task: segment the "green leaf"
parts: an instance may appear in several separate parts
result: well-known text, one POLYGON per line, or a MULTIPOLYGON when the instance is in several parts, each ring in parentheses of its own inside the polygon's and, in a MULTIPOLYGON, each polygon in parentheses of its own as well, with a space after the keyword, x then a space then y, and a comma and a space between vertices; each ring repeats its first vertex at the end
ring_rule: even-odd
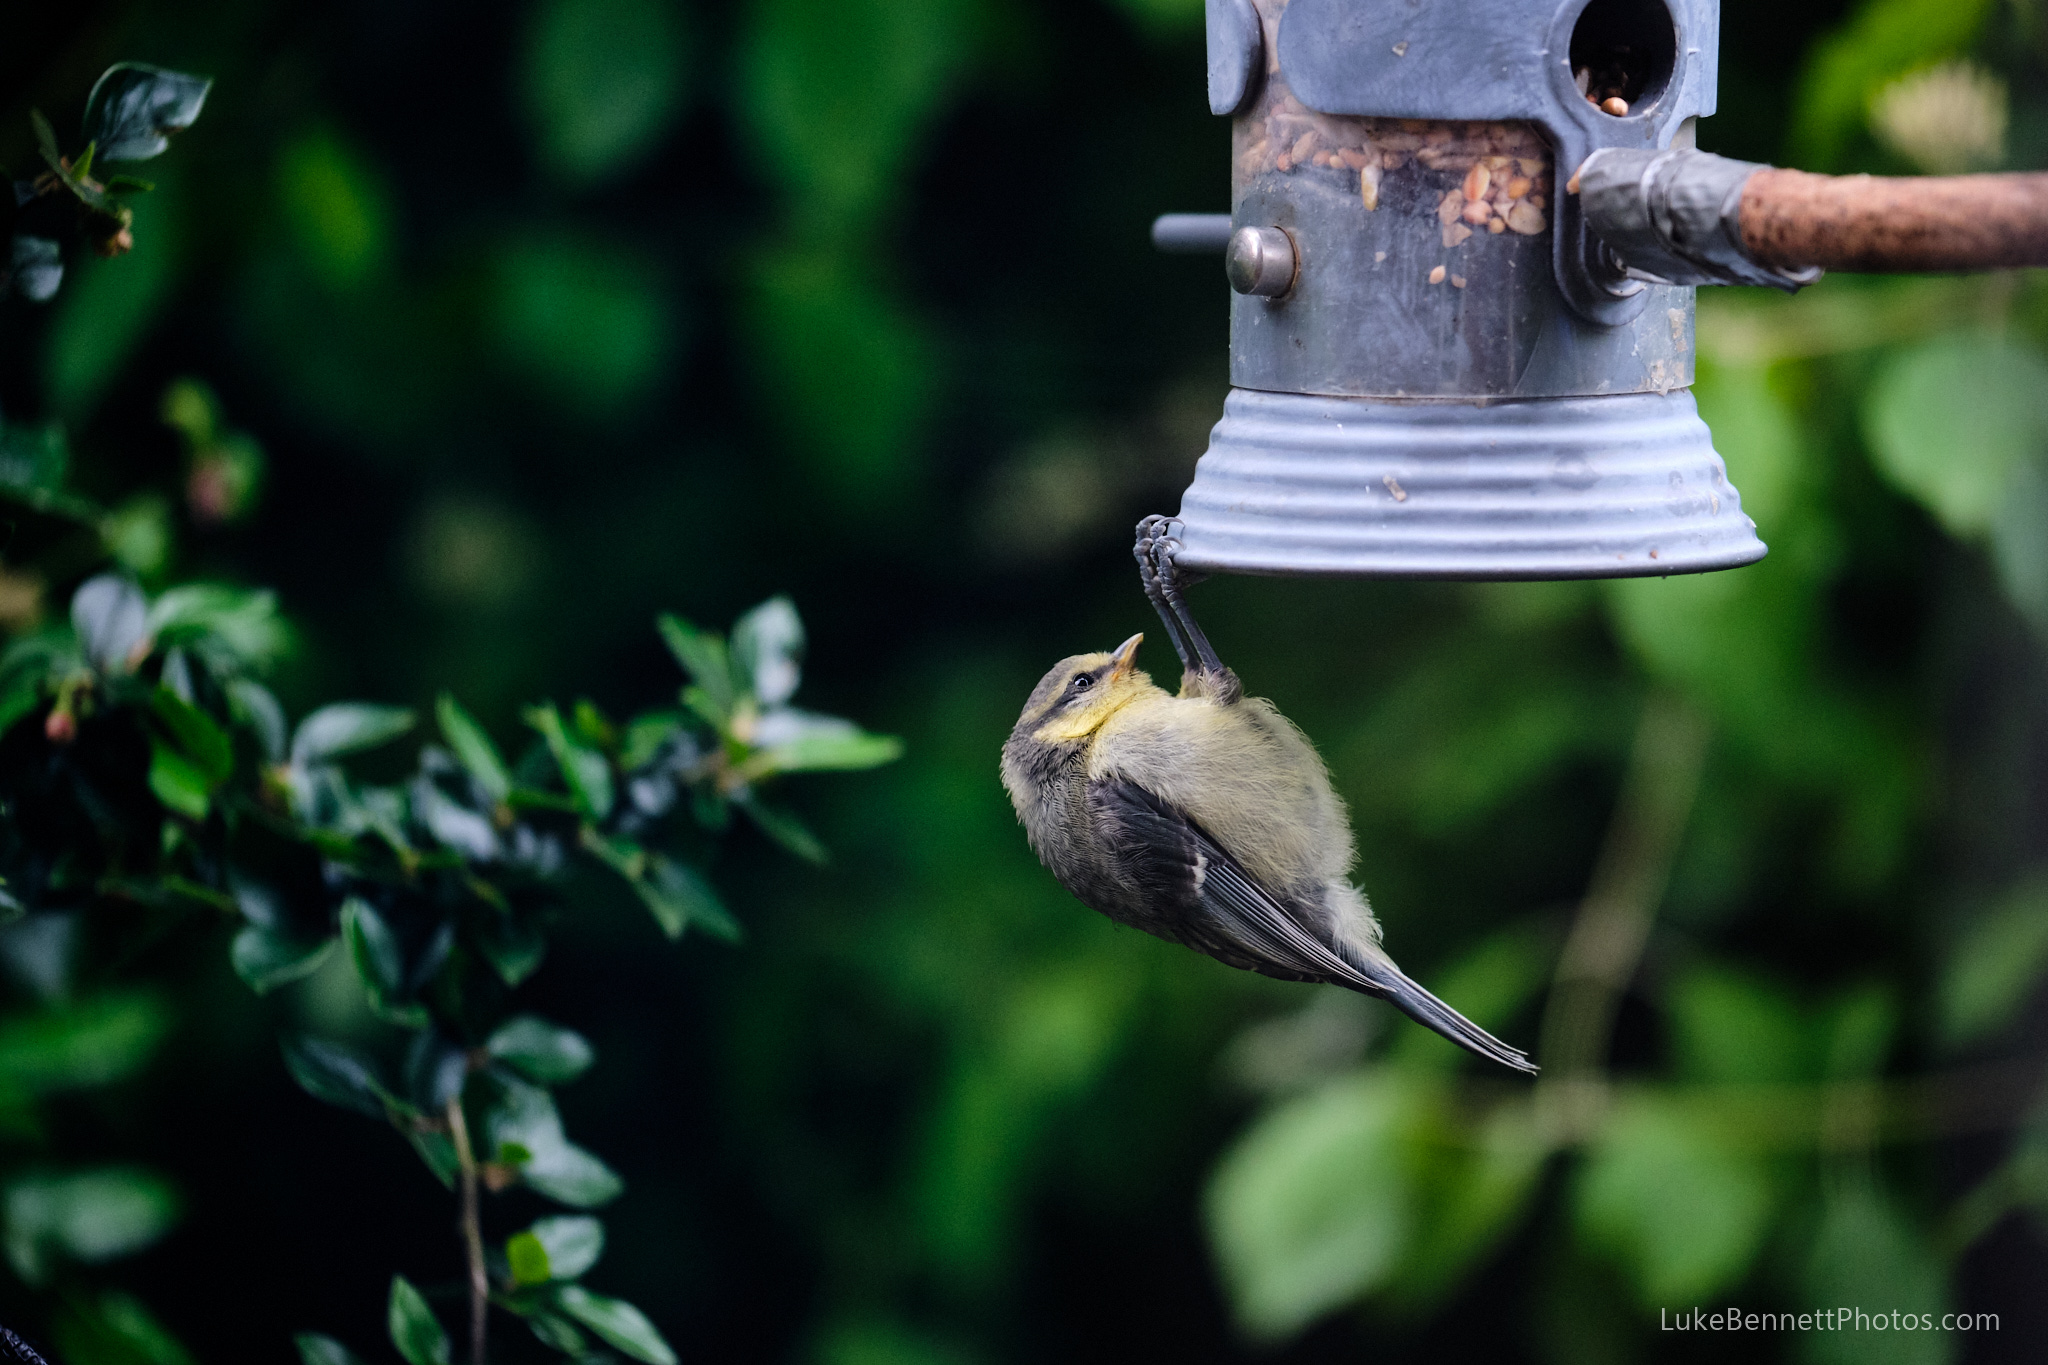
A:
POLYGON ((9 1182, 4 1195, 5 1243, 9 1261, 25 1280, 38 1284, 52 1268, 54 1255, 91 1264, 135 1253, 161 1238, 177 1219, 179 1201, 172 1186, 159 1175, 134 1168, 111 1168, 66 1175, 35 1174, 9 1182))
POLYGON ((529 1285, 548 1282, 552 1274, 549 1257, 543 1244, 530 1232, 519 1232, 508 1238, 505 1248, 508 1268, 515 1285, 529 1285))
POLYGON ((890 200, 917 150, 924 127, 946 106, 954 74, 974 53, 974 9, 962 0, 931 0, 910 6, 882 0, 769 0, 745 10, 731 104, 756 153, 758 167, 805 201, 812 214, 834 223, 861 225, 890 200))
POLYGON ((39 708, 44 696, 46 681, 43 675, 23 669, 11 673, 0 686, 0 734, 10 729, 20 720, 39 708))
POLYGON ((564 1286, 556 1292, 556 1301, 562 1309, 612 1346, 637 1360, 653 1365, 677 1365, 677 1357, 655 1327, 636 1307, 622 1300, 598 1296, 574 1284, 564 1286))
MULTIPOLYGON (((141 1365, 197 1365, 193 1356, 143 1304, 131 1295, 111 1290, 100 1294, 91 1311, 99 1338, 89 1345, 70 1339, 68 1332, 60 1336, 60 1345, 68 1360, 81 1363, 110 1360, 141 1365)), ((74 1299, 74 1306, 83 1309, 83 1304, 74 1299)))
POLYGON ((794 604, 787 596, 776 596, 749 611, 734 625, 730 648, 736 684, 754 696, 763 709, 770 710, 783 706, 799 687, 806 636, 794 604))
POLYGON ((1784 991, 1763 980, 1723 968, 1704 966, 1688 970, 1674 983, 1667 1000, 1681 1073, 1691 1078, 1724 1083, 1768 1083, 1800 1080, 1811 1073, 1810 1032, 1795 1002, 1784 991))
POLYGON ((132 1074, 149 1059, 168 1028, 169 1020, 156 996, 138 993, 109 993, 43 1012, 0 1020, 0 1091, 33 1093, 104 1085, 132 1074))
POLYGON ((766 805, 755 795, 749 794, 734 800, 763 832, 788 851, 807 861, 821 865, 829 861, 829 854, 822 842, 792 813, 766 805))
MULTIPOLYGON (((865 254, 819 243, 758 254, 740 310, 756 375, 803 400, 777 404, 763 413, 783 427, 790 443, 810 458, 807 476, 840 505, 870 516, 883 515, 893 499, 912 495, 929 443, 923 432, 934 402, 940 356, 929 326, 883 283, 865 254)), ((752 13, 801 11, 814 39, 849 22, 879 33, 913 12, 952 10, 949 0, 917 5, 838 2, 809 9, 810 0, 775 0, 752 13)), ((888 182, 843 180, 835 173, 823 189, 834 196, 854 191, 827 212, 845 211, 856 222, 878 207, 867 193, 888 182)), ((842 113, 831 118, 841 129, 858 125, 862 120, 842 113)))
POLYGON ((287 754, 287 728, 282 707, 271 690, 250 679, 236 677, 226 685, 233 717, 255 734, 266 762, 274 764, 283 762, 287 754))
POLYGON ((543 737, 579 810, 592 821, 604 819, 611 811, 614 795, 610 765, 603 755, 581 744, 568 732, 557 709, 552 703, 526 710, 525 719, 543 737))
POLYGON ((670 651, 701 691, 710 711, 713 723, 722 724, 730 718, 736 698, 732 663, 723 639, 716 633, 701 631, 678 616, 664 613, 657 618, 658 630, 670 651))
POLYGON ((335 1338, 315 1333, 301 1333, 294 1336, 293 1341, 299 1353, 301 1365, 361 1365, 360 1359, 335 1338))
POLYGON ((257 993, 262 994, 312 974, 327 960, 338 940, 330 938, 311 944, 288 939, 269 930, 252 924, 240 929, 231 944, 231 963, 237 975, 257 993))
MULTIPOLYGON (((277 191, 285 225, 291 230, 291 242, 320 285, 338 294, 362 288, 383 273, 392 254, 395 212, 392 192, 382 176, 378 163, 328 128, 314 127, 284 146, 277 163, 277 191)), ((377 402, 385 397, 381 390, 372 397, 366 392, 364 402, 377 402)), ((323 350, 312 355, 334 354, 323 350)))
POLYGON ((653 760, 670 738, 683 728, 684 718, 679 711, 655 711, 636 716, 627 723, 620 750, 619 761, 621 767, 630 771, 636 769, 653 760))
POLYGON ((584 1216, 559 1216, 536 1221, 529 1229, 516 1234, 507 1241, 507 1257, 517 1284, 537 1284, 552 1280, 572 1280, 584 1274, 602 1255, 605 1238, 600 1220, 584 1216))
POLYGON ((374 704, 345 702, 331 704, 314 711, 302 721, 294 735, 290 754, 292 763, 300 767, 327 762, 344 755, 382 745, 407 732, 415 722, 411 710, 374 704))
POLYGON ((544 959, 547 942, 545 936, 531 925, 509 913, 502 912, 485 918, 476 930, 475 945, 497 974, 509 986, 517 986, 534 972, 544 959))
POLYGON ((668 938, 676 939, 692 924, 727 942, 738 942, 742 935, 741 927, 709 884, 698 872, 664 854, 650 855, 644 875, 632 884, 668 938))
POLYGON ((437 717, 442 736, 491 802, 503 803, 512 791, 512 780, 500 753, 487 734, 449 693, 442 693, 437 702, 437 717))
POLYGON ((231 739, 209 715, 182 699, 167 687, 160 686, 151 693, 151 714, 158 727, 180 753, 188 758, 211 790, 226 782, 233 772, 233 751, 231 739))
POLYGON ((1957 944, 1939 982, 1940 1027, 1944 1039, 1952 1046, 1978 1041, 2010 1021, 2039 985, 2048 956, 2048 881, 2033 880, 2013 889, 1990 911, 1972 924, 1957 944))
POLYGON ((450 1365, 450 1344, 448 1336, 417 1289, 402 1276, 394 1275, 390 1290, 387 1315, 388 1327, 393 1345, 409 1365, 450 1365))
POLYGON ((520 75, 526 110, 536 129, 542 161, 561 178, 584 185, 604 179, 650 151, 681 110, 687 48, 679 10, 652 0, 548 0, 534 9, 520 75))
POLYGON ((317 1099, 379 1119, 387 1118, 390 1095, 369 1059, 340 1044, 321 1039, 301 1036, 281 1039, 281 1047, 288 1070, 301 1087, 317 1099))
POLYGON ((500 1074, 497 1079, 502 1094, 485 1116, 486 1148, 502 1159, 515 1159, 523 1181, 537 1191, 571 1207, 590 1208, 606 1203, 623 1191, 623 1182, 599 1158, 567 1141, 553 1100, 544 1089, 500 1074), (512 1158, 508 1149, 516 1149, 524 1155, 512 1158))
POLYGON ((507 242, 495 258, 489 323, 501 357, 538 397, 550 399, 570 416, 594 422, 615 418, 648 397, 669 371, 681 328, 670 303, 671 291, 657 283, 664 267, 616 241, 594 241, 556 231, 507 242))
POLYGON ((1899 489, 1923 503, 1953 535, 1973 539, 1989 531, 2019 467, 2048 455, 2048 363, 2032 348, 1991 335, 1950 335, 1906 347, 1886 358, 1866 390, 1863 425, 1879 468, 1899 489))
POLYGON ((763 717, 755 734, 775 772, 868 770, 897 760, 905 749, 900 739, 866 733, 853 724, 838 718, 784 710, 763 717), (769 738, 784 729, 791 731, 789 739, 769 738), (795 724, 777 724, 791 718, 795 724))
POLYGON ((1382 1284, 1398 1271, 1416 1229, 1415 1193, 1404 1158, 1405 1134, 1415 1120, 1419 1090, 1399 1073, 1384 1071, 1345 1078, 1262 1116, 1222 1157, 1211 1180, 1206 1201, 1210 1234, 1235 1317, 1244 1330, 1261 1341, 1280 1341, 1382 1284))
POLYGON ((85 136, 99 145, 99 155, 106 160, 148 160, 167 150, 169 135, 191 126, 201 112, 212 80, 137 63, 120 63, 106 69, 89 95, 84 122, 85 136))
POLYGON ((460 1158, 450 1137, 444 1133, 409 1124, 404 1127, 405 1135, 416 1153, 444 1188, 453 1189, 460 1170, 460 1158))
POLYGON ((509 1020, 492 1033, 485 1047, 493 1058, 505 1063, 530 1080, 543 1085, 561 1084, 573 1080, 587 1069, 594 1059, 594 1053, 588 1042, 578 1033, 530 1015, 520 1015, 509 1020))
POLYGON ((374 908, 359 897, 351 897, 342 907, 340 919, 343 941, 347 944, 351 961, 373 1009, 381 1016, 407 1027, 419 1028, 427 1022, 426 1011, 418 1004, 399 1000, 404 986, 404 964, 397 938, 374 908))
POLYGON ((275 594, 268 591, 246 591, 215 584, 188 584, 170 588, 151 605, 145 629, 161 648, 193 642, 212 642, 244 667, 262 667, 284 651, 288 635, 278 611, 275 594))
POLYGON ((1412 1314, 1438 1307, 1513 1229, 1516 1218, 1530 1205, 1550 1153, 1541 1135, 1530 1130, 1525 1111, 1504 1105, 1489 1118, 1473 1143, 1469 1114, 1437 1111, 1434 1141, 1419 1152, 1430 1159, 1417 1164, 1427 1173, 1419 1183, 1423 1198, 1413 1240, 1382 1294, 1394 1309, 1412 1314))
POLYGON ((31 109, 30 119, 38 151, 51 171, 61 177, 65 174, 61 150, 53 127, 39 109, 31 109))
MULTIPOLYGON (((1802 1276, 1808 1303, 1868 1307, 1873 1311, 1926 1314, 1930 1322, 1938 1321, 1951 1304, 1947 1270, 1924 1234, 1885 1195, 1866 1180, 1850 1180, 1828 1197, 1802 1276)), ((1807 1357, 1819 1365, 1944 1365, 1955 1356, 1955 1339, 1934 1330, 1815 1332, 1807 1343, 1807 1357)))
POLYGON ((195 821, 204 819, 209 811, 214 786, 198 765, 160 738, 151 742, 151 761, 148 778, 151 791, 167 810, 195 821))
POLYGON ((562 1315, 542 1310, 533 1312, 527 1319, 530 1330, 545 1345, 580 1361, 588 1352, 588 1341, 573 1321, 562 1315))
POLYGON ((1699 1302, 1739 1282, 1760 1250, 1773 1206, 1768 1175, 1754 1158, 1729 1147, 1695 1117, 1643 1096, 1620 1105, 1594 1144, 1578 1180, 1575 1204, 1578 1224, 1588 1241, 1608 1254, 1630 1277, 1643 1305, 1699 1302))

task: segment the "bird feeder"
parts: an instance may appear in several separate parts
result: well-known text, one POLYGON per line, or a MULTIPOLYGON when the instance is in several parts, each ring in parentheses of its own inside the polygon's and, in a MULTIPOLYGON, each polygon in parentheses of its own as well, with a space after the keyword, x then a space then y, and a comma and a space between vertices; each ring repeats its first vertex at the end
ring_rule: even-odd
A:
POLYGON ((1719 0, 1408 0, 1207 0, 1209 106, 1232 121, 1231 216, 1169 215, 1154 226, 1162 248, 1223 248, 1231 287, 1230 393, 1180 509, 1180 565, 1199 572, 1530 580, 1655 575, 1740 567, 1766 553, 1691 395, 1695 285, 1740 282, 1797 289, 1830 263, 1859 268, 1956 268, 2037 258, 2048 200, 2033 177, 1972 177, 1898 185, 2004 184, 2006 220, 1976 201, 1945 219, 1920 196, 1921 250, 1871 240, 1914 214, 1880 213, 1854 189, 1844 212, 1821 211, 1831 182, 1691 151, 1695 122, 1715 110, 1719 0), (2014 229, 1975 254, 1940 247, 1942 226, 2014 229))

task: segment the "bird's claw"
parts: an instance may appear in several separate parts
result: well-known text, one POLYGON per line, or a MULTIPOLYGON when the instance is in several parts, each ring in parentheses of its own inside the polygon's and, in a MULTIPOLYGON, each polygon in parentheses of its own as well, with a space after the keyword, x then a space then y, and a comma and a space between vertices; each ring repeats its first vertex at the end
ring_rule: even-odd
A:
POLYGON ((1154 514, 1138 522, 1134 551, 1145 593, 1154 606, 1184 667, 1183 692, 1189 695, 1213 695, 1226 703, 1235 701, 1243 692, 1234 673, 1223 665, 1193 617, 1183 595, 1183 588, 1201 580, 1180 570, 1176 561, 1183 546, 1179 533, 1183 524, 1176 518, 1154 514))

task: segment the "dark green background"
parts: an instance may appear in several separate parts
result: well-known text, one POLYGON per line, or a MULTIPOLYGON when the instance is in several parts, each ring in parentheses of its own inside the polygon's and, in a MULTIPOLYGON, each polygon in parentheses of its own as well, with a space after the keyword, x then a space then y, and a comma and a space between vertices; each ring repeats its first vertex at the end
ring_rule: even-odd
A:
MULTIPOLYGON (((25 175, 31 105, 68 130, 105 64, 140 59, 217 78, 204 118, 157 164, 131 258, 79 265, 53 306, 0 306, 0 413, 64 423, 78 488, 116 507, 160 498, 172 549, 153 575, 275 586, 301 638, 279 687, 294 715, 336 695, 420 705, 445 686, 508 737, 524 700, 588 695, 616 714, 665 697, 677 680, 650 627, 657 609, 717 624, 776 591, 795 597, 813 637, 803 702, 907 739, 899 766, 790 788, 836 853, 828 869, 801 867, 744 832, 714 871, 751 934, 744 946, 665 945, 647 919, 594 886, 528 995, 533 1008, 589 1032, 601 1063, 562 1099, 572 1129, 628 1180, 596 1286, 645 1306, 686 1360, 813 1360, 835 1365, 1001 1361, 1680 1358, 1622 1291, 1627 1270, 1572 1247, 1568 1165, 1444 1307, 1336 1315, 1283 1346, 1254 1349, 1233 1328, 1202 1226, 1202 1191, 1219 1152, 1262 1106, 1220 1058, 1247 1025, 1299 1008, 1304 995, 1117 929, 1070 901, 1034 863, 996 780, 997 749, 1031 683, 1056 659, 1151 626, 1126 548, 1137 515, 1173 508, 1225 389, 1225 291, 1213 262, 1150 253, 1152 214, 1226 207, 1226 124, 1205 114, 1199 6, 1191 0, 792 0, 584 8, 650 26, 623 47, 547 26, 556 4, 119 4, 16 5, 0 45, 0 162, 25 175), (197 523, 183 505, 184 452, 157 412, 168 384, 199 377, 267 456, 258 502, 230 526, 197 523), (588 98, 641 79, 653 93, 638 144, 564 132, 588 98)), ((1364 883, 1403 965, 1427 982, 1504 927, 1552 952, 1593 865, 1646 690, 1676 690, 1715 725, 1706 779, 1640 993, 1625 1006, 1615 1054, 1624 1072, 1683 1075, 1659 992, 1695 964, 1720 963, 1803 1007, 1874 982, 1904 1020, 1888 1068, 1911 1074, 1955 1060, 1933 1040, 1940 960, 1968 917, 2024 875, 2045 846, 2041 648, 1965 527, 1954 537, 1870 462, 1870 387, 1894 351, 1989 321, 2030 349, 2048 302, 2030 278, 2005 289, 1830 281, 1800 301, 1708 300, 1701 402, 1774 555, 1733 590, 1215 581, 1194 596, 1224 656, 1318 740, 1358 818, 1364 883)), ((323 1007, 306 992, 259 1004, 228 972, 223 938, 194 933, 119 971, 172 984, 173 1044, 146 1080, 69 1104, 40 1153, 157 1163, 188 1195, 181 1229, 117 1272, 204 1360, 286 1359, 288 1332, 317 1328, 379 1352, 388 1275, 446 1287, 461 1274, 449 1200, 385 1130, 316 1105, 285 1078, 268 1020, 323 1007)), ((1861 129, 1863 85, 1948 51, 1972 51, 2011 82, 2013 167, 2048 157, 2031 12, 1967 5, 1903 45, 1867 40, 1832 105, 1813 63, 1850 6, 1734 0, 1723 13, 1721 105, 1702 146, 1820 169, 1904 170, 1861 129)), ((2005 1314, 1968 1359, 2034 1359, 2048 1335, 2040 1225, 2015 1216, 1954 1263, 1954 1303, 2005 1314)), ((2000 1160, 2008 1139, 1983 1133, 1885 1153, 1880 1176, 1921 1224, 2000 1160)), ((1821 1177, 1788 1159, 1767 1244, 1719 1302, 1790 1302, 1821 1177)), ((1685 1345, 1699 1359, 1804 1357, 1801 1343, 1759 1336, 1685 1345)), ((1981 1055, 2038 1054, 2048 1027, 2038 996, 1981 1055)), ((514 1194, 491 1217, 501 1233, 538 1211, 514 1194)), ((1533 1042, 1527 1005, 1497 1027, 1533 1042)), ((0 1313, 34 1312, 8 1281, 0 1313)))

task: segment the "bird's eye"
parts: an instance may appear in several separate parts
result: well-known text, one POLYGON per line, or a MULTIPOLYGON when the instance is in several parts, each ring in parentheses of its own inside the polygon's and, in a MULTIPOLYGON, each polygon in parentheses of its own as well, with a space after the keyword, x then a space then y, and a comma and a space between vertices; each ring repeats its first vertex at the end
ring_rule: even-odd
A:
POLYGON ((1093 679, 1087 675, 1079 675, 1073 681, 1071 685, 1074 690, 1079 691, 1084 690, 1092 685, 1093 679))

